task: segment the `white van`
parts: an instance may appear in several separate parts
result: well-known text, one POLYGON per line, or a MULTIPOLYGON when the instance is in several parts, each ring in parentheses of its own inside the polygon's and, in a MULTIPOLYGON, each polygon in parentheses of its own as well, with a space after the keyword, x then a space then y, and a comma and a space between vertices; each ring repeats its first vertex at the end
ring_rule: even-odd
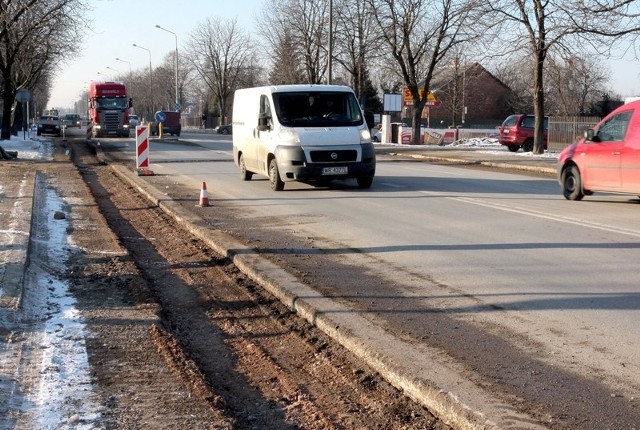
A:
POLYGON ((375 174, 376 157, 370 134, 364 116, 353 91, 346 86, 330 85, 283 85, 242 89, 235 91, 233 110, 233 149, 234 161, 239 168, 242 180, 251 180, 253 173, 268 176, 272 190, 283 191, 285 182, 296 181, 325 186, 334 179, 356 178, 359 188, 370 188, 375 174))

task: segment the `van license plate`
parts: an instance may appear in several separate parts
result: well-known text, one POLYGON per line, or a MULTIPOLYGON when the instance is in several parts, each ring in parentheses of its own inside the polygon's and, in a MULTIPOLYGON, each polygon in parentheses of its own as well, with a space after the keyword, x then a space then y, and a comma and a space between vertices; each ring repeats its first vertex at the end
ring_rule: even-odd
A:
POLYGON ((346 174, 348 173, 348 169, 347 165, 342 167, 327 167, 323 168, 322 174, 325 175, 337 175, 346 174))

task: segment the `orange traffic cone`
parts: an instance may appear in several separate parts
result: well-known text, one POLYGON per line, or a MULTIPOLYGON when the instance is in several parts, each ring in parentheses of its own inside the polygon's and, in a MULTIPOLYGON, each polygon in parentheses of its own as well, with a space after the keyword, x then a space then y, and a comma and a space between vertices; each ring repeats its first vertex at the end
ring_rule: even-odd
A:
POLYGON ((209 206, 208 191, 207 193, 206 183, 202 181, 202 185, 200 195, 199 205, 203 207, 209 206))

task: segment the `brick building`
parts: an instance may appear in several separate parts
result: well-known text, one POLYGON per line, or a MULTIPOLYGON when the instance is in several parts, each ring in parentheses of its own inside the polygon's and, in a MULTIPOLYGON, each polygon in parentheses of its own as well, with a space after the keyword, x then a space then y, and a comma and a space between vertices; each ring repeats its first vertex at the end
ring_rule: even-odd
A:
MULTIPOLYGON (((492 128, 500 124, 511 112, 508 101, 512 90, 508 87, 479 64, 475 63, 464 69, 458 69, 458 73, 452 72, 442 78, 433 81, 430 89, 441 104, 436 107, 425 108, 423 115, 423 124, 434 128, 456 126, 479 128, 492 128)), ((410 112, 405 112, 405 116, 410 117, 410 112)))

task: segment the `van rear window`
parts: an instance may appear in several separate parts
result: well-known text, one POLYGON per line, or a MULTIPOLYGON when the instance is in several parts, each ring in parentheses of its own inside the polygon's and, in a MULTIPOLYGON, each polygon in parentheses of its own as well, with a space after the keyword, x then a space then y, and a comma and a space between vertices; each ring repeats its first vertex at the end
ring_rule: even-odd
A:
POLYGON ((311 91, 309 92, 286 92, 273 94, 274 108, 279 121, 283 126, 298 127, 355 126, 364 123, 361 111, 355 96, 349 92, 341 92, 311 91))

